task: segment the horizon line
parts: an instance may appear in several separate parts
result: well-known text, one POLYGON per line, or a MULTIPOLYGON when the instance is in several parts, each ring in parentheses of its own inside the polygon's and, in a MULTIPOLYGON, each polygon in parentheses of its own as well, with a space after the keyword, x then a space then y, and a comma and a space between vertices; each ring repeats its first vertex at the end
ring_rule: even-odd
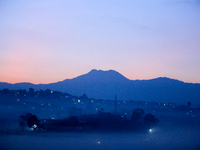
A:
POLYGON ((85 75, 89 73, 94 70, 97 71, 101 71, 105 72, 110 71, 114 71, 120 74, 129 80, 134 81, 139 81, 137 80, 141 81, 150 80, 161 78, 166 78, 179 81, 181 82, 195 84, 200 84, 200 83, 196 82, 187 82, 177 79, 164 76, 157 77, 153 78, 145 79, 130 79, 126 77, 122 74, 115 70, 111 69, 107 70, 97 69, 91 69, 90 71, 84 74, 82 74, 72 78, 68 78, 61 80, 55 81, 54 83, 54 81, 46 83, 38 82, 40 83, 35 83, 30 81, 29 83, 29 81, 9 82, 0 81, 0 83, 16 84, 22 83, 31 84, 37 85, 44 84, 48 84, 62 82, 65 80, 71 80, 80 76, 85 75))

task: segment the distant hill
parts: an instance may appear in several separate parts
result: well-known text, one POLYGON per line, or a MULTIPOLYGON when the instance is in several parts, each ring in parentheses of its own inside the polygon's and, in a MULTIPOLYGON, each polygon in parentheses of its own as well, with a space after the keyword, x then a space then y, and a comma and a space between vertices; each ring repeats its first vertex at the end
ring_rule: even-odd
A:
POLYGON ((119 73, 113 70, 105 71, 92 69, 89 73, 77 77, 72 79, 68 79, 56 83, 44 84, 39 84, 37 85, 29 83, 22 83, 12 84, 0 82, 0 89, 8 88, 9 89, 24 89, 28 90, 30 87, 38 90, 42 89, 43 90, 47 89, 59 91, 66 92, 70 94, 79 96, 85 94, 90 98, 103 99, 114 99, 116 94, 119 100, 155 101, 153 102, 172 102, 180 104, 186 104, 189 100, 194 104, 200 104, 200 84, 187 83, 177 80, 164 77, 160 77, 155 79, 147 80, 130 80, 125 77, 119 73))

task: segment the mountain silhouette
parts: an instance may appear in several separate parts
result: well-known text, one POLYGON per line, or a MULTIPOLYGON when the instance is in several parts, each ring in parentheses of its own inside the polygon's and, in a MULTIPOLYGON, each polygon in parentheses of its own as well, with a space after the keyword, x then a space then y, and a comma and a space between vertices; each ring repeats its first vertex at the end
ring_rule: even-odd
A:
POLYGON ((54 83, 46 84, 40 84, 36 85, 31 83, 20 83, 12 84, 0 82, 0 89, 8 88, 9 89, 24 89, 28 90, 29 88, 33 88, 36 90, 44 90, 48 89, 53 90, 65 92, 74 95, 80 96, 84 94, 91 98, 102 99, 114 99, 115 95, 117 95, 118 99, 121 100, 149 101, 160 102, 166 102, 164 103, 170 102, 182 104, 186 104, 189 101, 196 104, 200 104, 200 84, 187 83, 177 80, 164 77, 161 77, 149 80, 130 80, 125 77, 116 71, 112 70, 105 71, 93 69, 89 72, 72 79, 68 79, 54 83))
POLYGON ((125 81, 129 80, 119 73, 113 70, 105 71, 93 69, 94 70, 92 70, 88 73, 77 77, 73 79, 79 82, 81 81, 92 82, 109 82, 107 81, 112 82, 127 82, 125 81))

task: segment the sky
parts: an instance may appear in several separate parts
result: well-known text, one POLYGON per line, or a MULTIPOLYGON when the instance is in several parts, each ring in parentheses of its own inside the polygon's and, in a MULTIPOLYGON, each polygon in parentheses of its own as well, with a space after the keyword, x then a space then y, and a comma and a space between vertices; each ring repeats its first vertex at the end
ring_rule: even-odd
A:
POLYGON ((200 0, 115 0, 41 0, 30 0, 6 1, 0 0, 0 82, 18 83, 19 82, 30 82, 35 84, 44 83, 51 83, 73 78, 86 73, 93 69, 110 70, 115 70, 131 80, 141 79, 151 79, 159 77, 167 77, 180 80, 185 82, 200 83, 200 0))

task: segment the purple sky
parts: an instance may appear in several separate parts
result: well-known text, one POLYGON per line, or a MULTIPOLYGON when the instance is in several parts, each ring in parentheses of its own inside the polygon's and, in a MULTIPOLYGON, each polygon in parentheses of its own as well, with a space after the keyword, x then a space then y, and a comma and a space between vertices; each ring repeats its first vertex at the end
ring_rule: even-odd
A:
POLYGON ((19 82, 46 83, 55 82, 75 77, 88 72, 92 69, 98 69, 107 70, 112 69, 117 71, 126 77, 133 80, 138 79, 150 79, 158 77, 167 77, 177 79, 186 82, 200 83, 200 0, 152 0, 148 1, 144 0, 76 0, 72 1, 66 0, 31 0, 29 1, 23 0, 17 1, 0 1, 0 82, 4 82, 15 83, 19 82))

